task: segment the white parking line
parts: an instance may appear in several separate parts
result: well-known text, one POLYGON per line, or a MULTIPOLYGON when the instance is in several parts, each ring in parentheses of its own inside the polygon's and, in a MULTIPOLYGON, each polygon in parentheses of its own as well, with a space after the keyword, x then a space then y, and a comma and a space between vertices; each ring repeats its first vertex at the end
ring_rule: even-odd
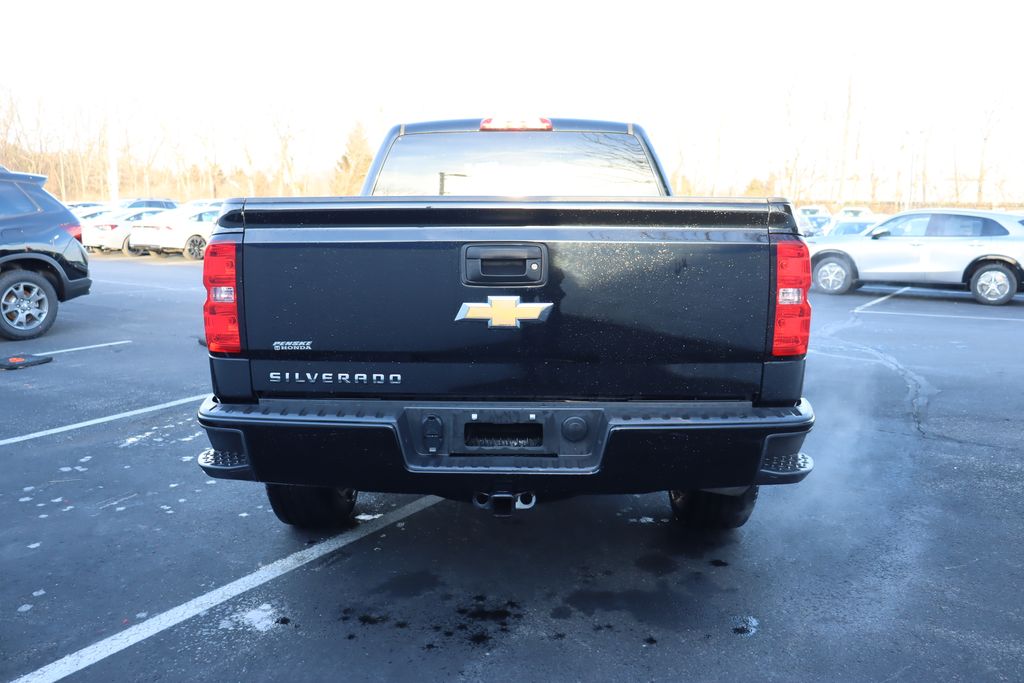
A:
POLYGON ((204 399, 210 394, 201 394, 156 405, 124 412, 108 416, 85 421, 64 426, 0 440, 0 446, 9 445, 82 428, 156 411, 171 407, 199 401, 204 399))
POLYGON ((132 343, 132 340, 122 340, 118 341, 98 344, 51 351, 36 353, 32 355, 42 355, 46 356, 55 355, 71 352, 112 346, 128 344, 132 343))
POLYGON ((952 314, 934 314, 903 312, 879 311, 855 311, 856 312, 866 314, 874 314, 900 316, 907 316, 937 318, 1001 321, 1020 322, 1024 322, 1024 318, 1011 318, 1005 317, 983 316, 956 315, 952 314))
POLYGON ((298 551, 261 568, 252 573, 82 649, 17 679, 14 683, 36 683, 57 681, 202 613, 257 587, 353 543, 390 525, 436 504, 443 499, 432 496, 425 496, 369 522, 362 523, 353 531, 334 537, 315 546, 298 551))
POLYGON ((912 288, 908 286, 900 289, 887 295, 880 297, 858 307, 852 310, 855 313, 859 313, 870 307, 883 302, 904 292, 912 288))

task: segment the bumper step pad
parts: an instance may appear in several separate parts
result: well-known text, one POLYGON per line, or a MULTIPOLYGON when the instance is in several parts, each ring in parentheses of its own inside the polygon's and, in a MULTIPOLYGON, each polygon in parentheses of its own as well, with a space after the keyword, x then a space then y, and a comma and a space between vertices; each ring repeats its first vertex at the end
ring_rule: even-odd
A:
POLYGON ((210 448, 201 452, 197 459, 199 465, 207 475, 218 478, 244 480, 254 480, 248 457, 244 454, 228 451, 221 451, 210 448))
POLYGON ((810 456, 804 453, 798 453, 787 455, 777 455, 765 458, 761 466, 757 484, 782 484, 795 483, 804 479, 812 470, 814 465, 813 460, 810 456))

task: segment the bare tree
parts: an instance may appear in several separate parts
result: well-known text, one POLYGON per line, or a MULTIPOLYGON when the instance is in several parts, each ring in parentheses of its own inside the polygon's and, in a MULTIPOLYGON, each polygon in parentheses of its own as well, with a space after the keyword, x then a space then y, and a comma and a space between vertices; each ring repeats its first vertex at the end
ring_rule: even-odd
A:
POLYGON ((363 125, 358 122, 349 134, 344 154, 336 164, 331 182, 331 191, 337 195, 355 195, 359 193, 372 161, 372 155, 363 125))

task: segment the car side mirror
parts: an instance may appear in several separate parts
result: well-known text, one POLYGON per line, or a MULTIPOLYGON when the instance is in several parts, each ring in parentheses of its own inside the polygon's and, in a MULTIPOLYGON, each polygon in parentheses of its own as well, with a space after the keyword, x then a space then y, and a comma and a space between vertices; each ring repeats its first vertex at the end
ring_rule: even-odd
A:
POLYGON ((892 234, 888 229, 883 229, 873 232, 871 235, 871 239, 878 239, 882 237, 889 236, 892 234))

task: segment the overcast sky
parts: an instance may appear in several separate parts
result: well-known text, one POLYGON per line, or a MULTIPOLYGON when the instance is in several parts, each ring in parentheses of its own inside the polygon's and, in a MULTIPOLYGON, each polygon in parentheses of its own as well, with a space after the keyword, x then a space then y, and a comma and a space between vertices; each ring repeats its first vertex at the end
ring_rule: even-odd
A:
POLYGON ((748 177, 762 173, 799 147, 804 155, 837 155, 849 88, 861 150, 881 165, 904 163, 909 143, 937 165, 956 153, 963 162, 977 156, 986 119, 993 116, 995 133, 988 152, 1024 196, 1024 40, 1015 3, 789 2, 540 3, 508 1, 385 3, 207 2, 18 2, 5 5, 0 86, 16 95, 24 118, 58 134, 66 117, 118 120, 140 150, 161 140, 214 149, 221 164, 237 163, 246 148, 260 161, 271 165, 276 145, 275 127, 292 131, 299 169, 329 168, 344 149, 345 134, 356 121, 364 121, 374 148, 391 124, 406 121, 516 114, 626 120, 644 124, 670 169, 680 157, 700 160, 701 167, 686 172, 748 177))

